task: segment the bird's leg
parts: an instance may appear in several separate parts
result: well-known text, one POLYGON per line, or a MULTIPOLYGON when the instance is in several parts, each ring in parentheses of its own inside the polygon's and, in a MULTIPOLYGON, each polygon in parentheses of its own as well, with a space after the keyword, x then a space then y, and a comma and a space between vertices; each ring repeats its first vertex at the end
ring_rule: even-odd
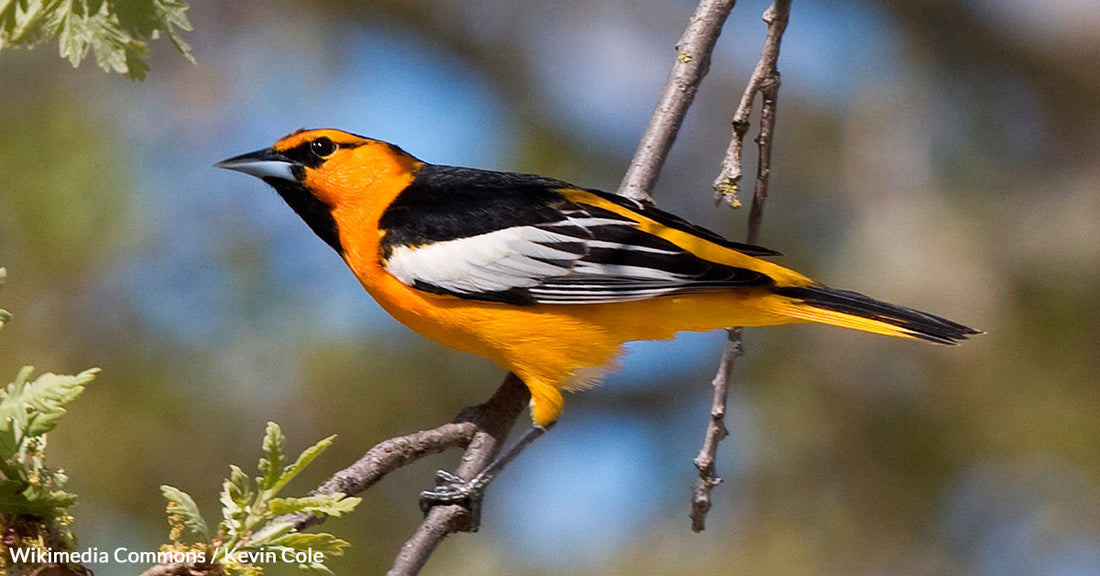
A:
POLYGON ((472 479, 467 481, 449 472, 442 470, 436 471, 436 486, 434 490, 422 492, 420 496, 420 508, 425 514, 433 507, 437 505, 460 504, 468 509, 475 527, 479 524, 481 502, 486 488, 493 481, 500 471, 527 447, 544 434, 554 423, 544 426, 534 425, 529 428, 517 442, 502 453, 472 479))

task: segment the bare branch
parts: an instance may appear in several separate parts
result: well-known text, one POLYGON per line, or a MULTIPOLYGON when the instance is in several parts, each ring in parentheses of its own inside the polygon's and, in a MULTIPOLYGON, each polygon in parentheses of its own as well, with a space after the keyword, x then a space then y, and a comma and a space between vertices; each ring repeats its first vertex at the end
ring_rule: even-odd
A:
POLYGON ((723 481, 715 474, 715 456, 718 444, 729 434, 724 422, 726 406, 726 399, 730 382, 730 373, 737 358, 744 354, 741 342, 741 328, 734 328, 728 331, 727 345, 720 362, 718 371, 712 382, 714 393, 710 418, 703 445, 694 461, 695 466, 699 471, 699 478, 692 490, 692 511, 690 515, 693 531, 700 532, 705 528, 705 518, 711 506, 709 496, 711 489, 723 481))
MULTIPOLYGON (((733 121, 733 136, 718 179, 715 184, 716 195, 734 206, 740 205, 736 199, 737 183, 741 176, 741 154, 743 140, 748 131, 752 103, 757 93, 761 94, 762 106, 758 144, 758 164, 752 204, 750 210, 746 242, 754 245, 757 241, 762 221, 764 203, 767 199, 779 82, 777 60, 782 36, 788 21, 790 0, 777 0, 763 15, 768 27, 768 33, 756 68, 742 97, 733 121)), ((699 477, 692 489, 692 531, 699 532, 705 529, 705 519, 711 505, 710 492, 722 481, 715 473, 715 455, 720 441, 728 435, 724 422, 733 366, 743 353, 742 330, 739 326, 728 331, 727 345, 713 383, 714 391, 712 407, 703 444, 695 460, 695 464, 699 471, 699 477)))
MULTIPOLYGON (((491 463, 502 447, 515 421, 523 411, 530 398, 528 389, 518 377, 510 373, 492 397, 487 402, 472 409, 471 421, 475 423, 477 430, 464 453, 461 463, 454 473, 464 480, 469 480, 491 463)), ((474 531, 477 527, 469 516, 469 511, 458 505, 440 505, 430 509, 414 535, 402 547, 387 576, 409 576, 417 574, 442 540, 452 533, 463 531, 474 531)))
MULTIPOLYGON (((348 496, 355 496, 370 488, 387 474, 414 462, 425 456, 442 452, 450 448, 469 445, 477 431, 477 425, 467 417, 478 408, 474 407, 460 414, 457 422, 445 424, 436 428, 386 440, 374 446, 352 465, 338 472, 314 490, 314 494, 342 493, 348 496)), ((298 531, 323 522, 324 518, 310 514, 301 513, 290 517, 298 531)))
POLYGON ((716 199, 725 201, 735 208, 741 204, 737 198, 738 184, 742 175, 742 149, 744 138, 750 126, 749 119, 755 97, 768 84, 778 84, 779 77, 777 63, 781 41, 788 21, 790 0, 778 0, 764 14, 764 20, 768 26, 768 31, 759 60, 746 88, 733 118, 733 132, 728 150, 721 167, 721 171, 714 184, 716 199))
POLYGON ((753 199, 750 209, 746 239, 746 243, 757 244, 762 222, 763 210, 768 195, 772 146, 774 135, 775 121, 780 78, 778 70, 774 70, 766 77, 760 88, 762 103, 759 135, 757 139, 758 145, 758 158, 757 175, 754 187, 753 199))
POLYGON ((640 201, 651 201, 650 193, 658 178, 661 169, 699 85, 709 69, 712 52, 723 25, 734 5, 736 0, 701 0, 686 30, 676 45, 677 57, 667 78, 655 111, 643 136, 631 163, 618 190, 618 194, 640 201))

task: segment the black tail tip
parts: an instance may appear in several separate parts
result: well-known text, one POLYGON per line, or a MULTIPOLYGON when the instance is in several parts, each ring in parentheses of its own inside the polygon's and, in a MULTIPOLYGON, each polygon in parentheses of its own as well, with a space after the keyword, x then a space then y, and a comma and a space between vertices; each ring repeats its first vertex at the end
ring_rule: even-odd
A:
POLYGON ((899 326, 910 332, 911 335, 919 339, 939 344, 956 345, 972 336, 985 334, 984 331, 975 329, 946 320, 932 315, 932 317, 953 325, 954 330, 938 330, 935 332, 914 330, 906 326, 899 326))
POLYGON ((954 345, 975 335, 984 334, 982 330, 977 330, 932 314, 876 300, 857 292, 833 289, 821 286, 813 287, 785 287, 774 290, 777 294, 801 300, 812 306, 874 320, 898 327, 907 334, 915 338, 939 344, 954 345))

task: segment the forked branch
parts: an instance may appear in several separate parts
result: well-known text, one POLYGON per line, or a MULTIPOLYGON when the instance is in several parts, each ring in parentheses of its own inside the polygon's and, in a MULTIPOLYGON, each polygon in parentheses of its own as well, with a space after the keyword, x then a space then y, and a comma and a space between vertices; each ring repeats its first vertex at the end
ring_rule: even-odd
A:
MULTIPOLYGON (((755 97, 759 92, 762 102, 758 146, 758 163, 752 203, 750 209, 746 242, 754 245, 758 240, 764 205, 767 198, 779 83, 777 61, 781 40, 788 21, 791 0, 777 0, 763 15, 768 27, 767 37, 759 60, 734 116, 732 138, 722 166, 722 171, 715 183, 715 193, 735 207, 739 204, 736 198, 737 184, 741 177, 742 145, 750 126, 749 118, 755 97)), ((732 382, 732 370, 737 358, 743 354, 742 328, 733 328, 728 331, 727 344, 713 383, 714 391, 711 411, 702 447, 694 462, 699 471, 699 476, 692 490, 691 509, 692 530, 698 532, 704 530, 706 516, 711 506, 710 496, 712 489, 722 481, 715 471, 715 459, 718 445, 728 434, 725 424, 729 388, 732 382)))
MULTIPOLYGON (((527 388, 518 377, 510 373, 490 400, 485 403, 470 409, 471 422, 476 423, 476 432, 467 446, 461 462, 454 474, 466 481, 471 479, 492 462, 501 450, 511 428, 528 403, 530 396, 527 388)), ((440 543, 449 535, 456 532, 477 530, 477 526, 465 507, 458 505, 440 505, 431 507, 414 534, 402 547, 396 558, 388 576, 404 576, 417 574, 440 543)))

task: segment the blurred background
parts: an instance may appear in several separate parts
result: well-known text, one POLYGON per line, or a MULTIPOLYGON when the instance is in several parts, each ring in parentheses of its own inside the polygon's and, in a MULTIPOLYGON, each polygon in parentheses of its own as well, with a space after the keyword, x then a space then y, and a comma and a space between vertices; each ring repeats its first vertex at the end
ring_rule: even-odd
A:
MULTIPOLYGON (((724 333, 686 335, 671 342, 637 344, 602 388, 570 397, 560 425, 507 470, 490 492, 481 533, 449 538, 431 560, 424 574, 1100 575, 1100 20, 1100 4, 1083 0, 937 0, 795 1, 780 60, 782 77, 772 183, 760 244, 785 252, 781 261, 827 283, 940 314, 989 332, 957 348, 938 347, 814 326, 750 329, 736 375, 727 439, 719 454, 720 485, 704 534, 689 531, 689 495, 724 333)), ((144 83, 104 74, 89 61, 75 71, 50 46, 0 53, 0 262, 10 273, 0 301, 16 318, 0 335, 0 381, 9 381, 23 363, 64 374, 99 365, 102 372, 50 438, 50 462, 66 469, 80 498, 74 528, 83 547, 153 549, 168 537, 160 483, 191 492, 212 522, 227 465, 255 466, 265 421, 280 422, 294 452, 333 432, 340 438, 289 492, 302 494, 380 440, 440 424, 493 392, 504 372, 483 360, 435 346, 389 319, 364 293, 342 263, 262 182, 210 166, 303 127, 335 127, 392 141, 425 161, 539 173, 614 191, 645 126, 695 2, 680 0, 213 1, 192 0, 194 66, 163 41, 153 43, 152 71, 144 83)), ((655 192, 659 205, 736 238, 743 237, 747 212, 714 206, 710 188, 729 137, 730 118, 760 50, 766 1, 742 0, 730 16, 707 77, 655 192)), ((329 563, 337 574, 383 573, 420 520, 415 498, 437 468, 454 466, 455 452, 402 470, 371 490, 356 513, 323 526, 353 543, 348 554, 329 563)), ((96 565, 97 576, 137 573, 141 566, 96 565)))

